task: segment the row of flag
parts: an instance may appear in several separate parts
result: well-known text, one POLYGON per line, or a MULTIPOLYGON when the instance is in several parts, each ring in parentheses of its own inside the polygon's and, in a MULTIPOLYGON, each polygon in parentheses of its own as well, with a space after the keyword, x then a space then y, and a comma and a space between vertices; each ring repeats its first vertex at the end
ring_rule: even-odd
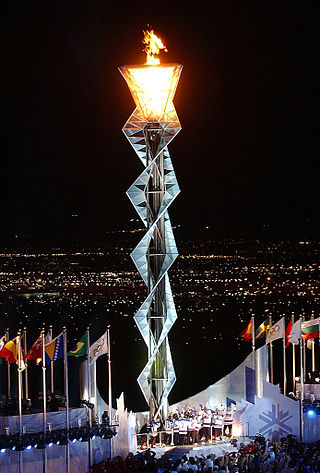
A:
MULTIPOLYGON (((20 369, 23 370, 25 366, 24 360, 35 360, 38 365, 42 359, 42 335, 36 340, 28 351, 24 355, 21 347, 21 355, 19 358, 18 337, 16 337, 8 341, 6 339, 6 334, 0 338, 0 357, 8 360, 9 363, 15 363, 19 364, 20 359, 20 369)), ((48 333, 44 340, 45 364, 48 365, 57 360, 65 357, 64 349, 63 332, 62 332, 52 340, 48 333)), ((109 353, 107 330, 99 339, 90 346, 88 354, 89 356, 89 364, 93 364, 99 356, 109 353)), ((85 333, 82 338, 77 342, 73 349, 66 353, 69 356, 79 357, 87 355, 87 338, 85 333)))
MULTIPOLYGON (((267 344, 275 340, 280 339, 285 337, 285 342, 287 348, 290 343, 297 345, 300 339, 308 340, 319 337, 320 318, 312 319, 308 321, 303 321, 300 319, 294 323, 292 317, 290 320, 286 328, 285 325, 285 319, 283 316, 278 322, 270 327, 269 320, 267 319, 259 325, 259 326, 255 331, 255 338, 260 340, 265 339, 265 343, 267 344)), ((248 325, 238 336, 248 342, 252 340, 253 331, 252 324, 252 318, 248 325)))

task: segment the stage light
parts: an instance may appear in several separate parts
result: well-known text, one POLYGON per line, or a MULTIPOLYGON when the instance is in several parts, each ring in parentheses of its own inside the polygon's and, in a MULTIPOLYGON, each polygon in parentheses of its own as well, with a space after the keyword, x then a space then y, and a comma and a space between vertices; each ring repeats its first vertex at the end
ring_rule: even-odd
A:
POLYGON ((307 415, 310 417, 312 417, 316 415, 316 413, 315 409, 311 408, 313 409, 309 409, 307 412, 307 415))
POLYGON ((53 444, 53 442, 50 442, 48 445, 48 447, 51 447, 53 444))
POLYGON ((320 378, 318 377, 316 377, 315 380, 315 382, 319 383, 320 382, 320 378))
POLYGON ((26 450, 31 450, 32 449, 32 445, 28 445, 26 448, 26 450))
POLYGON ((5 453, 6 449, 4 448, 2 448, 1 451, 1 453, 5 453))

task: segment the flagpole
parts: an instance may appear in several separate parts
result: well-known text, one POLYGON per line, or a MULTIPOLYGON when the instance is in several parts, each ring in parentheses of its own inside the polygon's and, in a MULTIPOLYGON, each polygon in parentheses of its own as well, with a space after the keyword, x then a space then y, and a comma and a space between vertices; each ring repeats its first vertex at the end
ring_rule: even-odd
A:
MULTIPOLYGON (((286 338, 285 331, 284 329, 283 338, 283 395, 286 396, 287 387, 287 383, 286 366, 286 338)), ((285 325, 285 318, 284 320, 284 327, 285 325)))
POLYGON ((23 433, 22 416, 22 381, 21 360, 21 332, 19 329, 17 337, 17 344, 18 372, 18 399, 19 419, 19 429, 20 437, 21 437, 23 433))
MULTIPOLYGON (((54 363, 51 363, 50 366, 50 384, 51 392, 54 393, 54 363)), ((52 324, 49 328, 49 342, 52 342, 52 324)))
MULTIPOLYGON (((273 384, 274 379, 273 374, 273 347, 272 340, 269 344, 270 358, 270 382, 273 384)), ((272 316, 269 316, 269 330, 271 329, 272 325, 272 316)))
MULTIPOLYGON (((43 429, 44 435, 46 435, 47 421, 47 398, 46 377, 46 373, 45 352, 45 331, 43 328, 41 332, 42 348, 42 374, 43 396, 43 429)), ((47 469, 47 456, 46 447, 43 451, 44 473, 46 473, 47 469)), ((51 361, 51 364, 53 364, 53 361, 51 361)))
POLYGON ((94 378, 93 382, 94 392, 94 411, 93 409, 94 415, 94 420, 96 420, 98 411, 97 410, 97 384, 96 367, 96 360, 94 361, 93 370, 93 374, 94 378))
MULTIPOLYGON (((90 361, 90 357, 89 353, 90 349, 90 327, 88 326, 86 330, 86 358, 87 364, 86 362, 87 368, 87 392, 88 400, 90 403, 91 395, 91 382, 90 361)), ((89 437, 88 446, 88 450, 89 456, 88 454, 89 471, 91 471, 92 446, 91 441, 90 435, 89 437)), ((92 424, 92 411, 89 407, 88 409, 87 407, 90 432, 91 432, 92 424)))
MULTIPOLYGON (((304 427, 303 410, 304 390, 304 377, 303 375, 304 371, 304 367, 303 346, 303 340, 301 336, 301 331, 300 333, 300 337, 299 341, 300 347, 300 384, 301 388, 300 395, 300 437, 301 443, 303 440, 303 433, 304 427)), ((300 322, 301 320, 301 315, 300 317, 300 322)))
MULTIPOLYGON (((306 343, 305 339, 301 339, 303 340, 303 372, 304 384, 306 381, 306 343)), ((303 314, 302 319, 302 324, 305 320, 305 318, 303 314)))
POLYGON ((110 336, 110 326, 107 326, 107 333, 108 353, 108 377, 109 381, 108 388, 108 394, 109 414, 109 422, 111 426, 112 420, 112 392, 111 373, 111 355, 110 336))
MULTIPOLYGON (((10 364, 8 360, 7 361, 7 373, 8 381, 7 388, 8 399, 12 398, 11 397, 11 375, 10 364)), ((9 335, 9 328, 7 328, 6 333, 6 340, 7 344, 10 340, 9 335)))
MULTIPOLYGON (((19 439, 21 443, 22 441, 23 431, 22 408, 22 383, 21 360, 21 332, 19 329, 17 336, 16 346, 17 350, 18 370, 18 398, 19 420, 19 439)), ((19 469, 20 473, 24 472, 23 471, 23 468, 22 453, 23 452, 19 451, 19 469)))
MULTIPOLYGON (((318 318, 319 322, 319 328, 318 326, 319 334, 318 340, 319 344, 319 354, 320 352, 320 317, 318 318)), ((320 361, 319 362, 320 364, 320 361)))
POLYGON ((66 446, 66 468, 67 466, 66 472, 68 473, 70 472, 69 449, 69 400, 68 377, 68 371, 67 348, 67 330, 65 326, 63 329, 63 334, 64 356, 64 383, 66 403, 66 434, 68 442, 66 446))
MULTIPOLYGON (((293 384, 293 392, 295 396, 296 382, 295 378, 296 376, 296 372, 295 355, 295 344, 292 343, 292 360, 293 364, 292 368, 293 384)), ((292 328, 294 324, 294 314, 292 314, 292 328)))
POLYGON ((26 357, 27 351, 27 342, 26 327, 24 327, 24 354, 25 362, 24 360, 25 366, 25 398, 27 399, 29 398, 28 385, 28 365, 26 357))
POLYGON ((316 340, 312 339, 312 371, 314 374, 315 370, 315 341, 316 340))
MULTIPOLYGON (((46 398, 47 394, 46 383, 46 374, 45 353, 45 334, 44 330, 41 331, 42 347, 42 375, 43 395, 43 432, 46 433, 46 423, 47 405, 46 398)), ((52 360, 51 363, 53 363, 52 360)))

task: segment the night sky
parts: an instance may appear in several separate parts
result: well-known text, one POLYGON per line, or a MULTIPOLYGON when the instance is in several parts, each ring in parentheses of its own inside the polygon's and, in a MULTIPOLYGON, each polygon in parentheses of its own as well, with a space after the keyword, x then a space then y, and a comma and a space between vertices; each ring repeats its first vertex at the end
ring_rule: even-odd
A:
POLYGON ((184 67, 174 102, 183 128, 169 147, 182 192, 170 210, 173 224, 182 224, 184 235, 196 234, 197 226, 209 225, 214 234, 228 236, 319 237, 319 140, 319 77, 317 73, 319 46, 319 3, 315 1, 299 2, 214 1, 208 2, 138 2, 78 1, 71 0, 63 2, 6 2, 4 27, 5 79, 2 111, 5 119, 1 177, 1 242, 5 244, 26 239, 30 242, 100 238, 104 231, 127 227, 136 214, 124 192, 142 170, 142 165, 120 130, 135 107, 126 85, 117 68, 121 65, 146 62, 142 43, 143 31, 149 23, 163 39, 169 52, 161 56, 161 62, 181 62, 184 67))

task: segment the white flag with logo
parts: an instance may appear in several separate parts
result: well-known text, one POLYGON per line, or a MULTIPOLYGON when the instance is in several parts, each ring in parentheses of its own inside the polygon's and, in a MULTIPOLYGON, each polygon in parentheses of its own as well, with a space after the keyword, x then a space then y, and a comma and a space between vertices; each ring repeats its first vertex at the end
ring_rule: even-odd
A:
POLYGON ((106 331, 99 339, 90 346, 89 353, 89 363, 90 365, 95 362, 98 357, 104 354, 109 354, 108 337, 108 331, 106 331))
POLYGON ((285 320, 283 316, 279 321, 270 328, 266 336, 266 343, 269 343, 273 341, 284 337, 285 333, 285 320))
POLYGON ((289 342, 295 345, 298 345, 301 337, 301 321, 300 319, 294 323, 289 337, 289 342))

